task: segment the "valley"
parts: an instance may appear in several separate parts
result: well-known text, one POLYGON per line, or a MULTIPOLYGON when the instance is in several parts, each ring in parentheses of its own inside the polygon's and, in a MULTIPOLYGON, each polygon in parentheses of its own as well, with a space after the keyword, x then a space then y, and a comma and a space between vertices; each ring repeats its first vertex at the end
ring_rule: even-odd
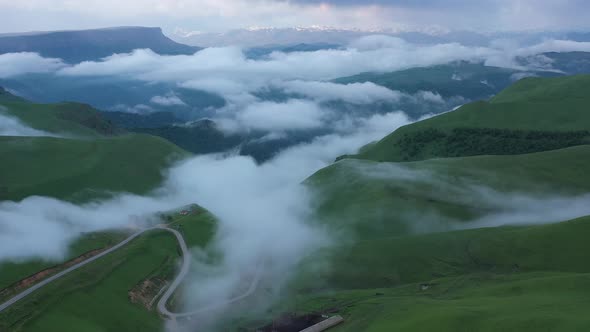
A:
POLYGON ((586 313, 590 307, 590 265, 586 260, 590 227, 590 98, 589 47, 584 34, 440 32, 436 34, 308 28, 232 30, 223 35, 205 33, 175 38, 220 43, 215 47, 188 46, 169 39, 161 28, 125 27, 119 28, 0 34, 0 331, 20 332, 37 331, 295 332, 320 330, 335 331, 582 331, 590 328, 586 313), (250 40, 297 40, 303 36, 305 41, 291 44, 260 44, 250 40))

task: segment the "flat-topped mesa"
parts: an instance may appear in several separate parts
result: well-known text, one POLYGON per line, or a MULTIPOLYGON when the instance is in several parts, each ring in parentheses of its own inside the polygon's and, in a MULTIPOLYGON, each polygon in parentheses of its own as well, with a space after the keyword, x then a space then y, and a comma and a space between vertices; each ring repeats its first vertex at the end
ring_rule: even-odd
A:
POLYGON ((164 35, 161 28, 155 27, 118 27, 112 28, 86 30, 38 32, 0 35, 0 54, 20 52, 34 52, 49 58, 59 58, 70 63, 77 63, 83 61, 91 61, 98 60, 116 53, 128 53, 136 49, 150 49, 156 53, 166 55, 191 54, 197 52, 201 48, 177 43, 164 35))

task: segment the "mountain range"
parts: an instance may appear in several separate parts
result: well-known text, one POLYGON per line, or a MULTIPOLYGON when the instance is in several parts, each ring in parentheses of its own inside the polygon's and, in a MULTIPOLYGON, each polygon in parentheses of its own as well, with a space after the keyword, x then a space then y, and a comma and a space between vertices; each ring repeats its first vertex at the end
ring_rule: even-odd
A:
POLYGON ((282 28, 272 27, 263 27, 238 29, 220 33, 210 32, 194 32, 178 29, 170 33, 171 38, 179 42, 190 45, 198 45, 203 47, 237 45, 244 47, 252 47, 303 44, 331 44, 346 45, 358 38, 370 35, 384 35, 402 38, 408 42, 426 44, 449 43, 455 42, 470 46, 488 46, 491 41, 501 39, 510 39, 518 42, 522 45, 538 43, 548 39, 560 39, 580 41, 590 41, 590 33, 582 31, 578 32, 498 32, 490 33, 474 31, 450 31, 442 29, 410 30, 375 29, 369 30, 333 28, 332 27, 313 26, 309 27, 282 28))

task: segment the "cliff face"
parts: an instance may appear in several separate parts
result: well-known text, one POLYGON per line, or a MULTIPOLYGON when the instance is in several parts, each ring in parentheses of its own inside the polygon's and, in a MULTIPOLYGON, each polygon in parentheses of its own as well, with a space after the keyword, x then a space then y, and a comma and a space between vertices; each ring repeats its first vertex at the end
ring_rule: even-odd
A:
POLYGON ((26 34, 0 35, 0 54, 18 52, 36 52, 45 57, 60 58, 69 63, 77 63, 82 61, 97 60, 111 55, 115 53, 127 53, 135 49, 150 49, 156 53, 168 55, 185 54, 192 54, 201 48, 177 43, 165 36, 160 28, 132 27, 103 29, 74 31, 61 31, 26 34))

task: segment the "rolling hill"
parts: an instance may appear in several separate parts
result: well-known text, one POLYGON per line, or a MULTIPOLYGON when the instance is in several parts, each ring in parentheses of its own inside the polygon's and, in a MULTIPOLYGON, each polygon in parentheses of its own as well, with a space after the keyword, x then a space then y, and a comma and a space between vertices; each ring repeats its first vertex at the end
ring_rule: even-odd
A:
POLYGON ((580 237, 590 228, 590 219, 586 218, 552 225, 524 227, 491 228, 369 241, 358 243, 344 253, 336 268, 339 276, 330 280, 341 290, 328 289, 311 294, 303 291, 301 297, 290 308, 297 308, 298 312, 314 312, 337 313, 345 317, 345 323, 335 328, 335 332, 356 331, 476 331, 576 331, 588 329, 590 325, 584 314, 590 305, 588 298, 584 295, 590 288, 589 266, 580 254, 588 250, 586 241, 580 237))
POLYGON ((590 113, 587 106, 590 101, 590 74, 557 78, 525 78, 489 100, 472 103, 464 106, 455 111, 443 114, 424 121, 403 127, 378 142, 366 146, 355 158, 384 161, 411 161, 442 157, 454 157, 491 154, 497 155, 530 153, 562 148, 590 143, 590 113))
MULTIPOLYGON (((583 206, 590 190, 590 178, 586 170, 590 164, 590 143, 585 141, 560 149, 561 135, 546 137, 548 143, 558 141, 557 145, 532 145, 541 151, 527 153, 529 141, 488 141, 484 144, 513 145, 515 153, 472 155, 474 151, 455 150, 456 155, 441 154, 440 136, 414 161, 403 161, 395 142, 405 135, 435 129, 450 135, 454 129, 463 127, 499 130, 563 133, 590 129, 586 97, 590 81, 588 75, 558 78, 522 80, 487 102, 474 103, 455 111, 399 129, 383 140, 367 147, 356 158, 343 159, 311 176, 305 183, 315 195, 318 221, 343 240, 306 260, 292 284, 293 295, 279 310, 303 313, 316 312, 342 315, 346 320, 333 331, 500 331, 575 331, 590 328, 590 323, 583 314, 590 306, 590 301, 583 295, 590 287, 590 266, 581 255, 588 250, 584 236, 590 226, 587 209, 577 210, 567 205, 578 200, 583 206)), ((471 140, 482 133, 475 131, 471 140)))
POLYGON ((50 133, 57 137, 0 137, 0 153, 3 161, 0 165, 0 200, 18 200, 31 195, 41 195, 77 201, 83 201, 115 191, 123 191, 135 193, 145 193, 158 185, 163 178, 162 170, 179 158, 185 157, 188 153, 162 138, 141 134, 129 134, 101 117, 99 112, 87 105, 74 103, 46 104, 30 103, 3 91, 0 100, 4 114, 15 117, 32 128, 50 133))
MULTIPOLYGON (((47 196, 78 203, 109 197, 118 192, 145 194, 162 183, 164 170, 177 160, 187 157, 189 153, 161 138, 144 134, 130 134, 102 117, 101 113, 87 105, 75 103, 34 104, 0 89, 0 103, 2 113, 17 118, 24 124, 53 135, 36 137, 16 136, 0 136, 0 201, 17 201, 33 195, 47 196)), ((52 283, 0 313, 0 331, 55 331, 69 329, 80 331, 107 330, 128 330, 159 331, 163 323, 150 302, 175 274, 178 255, 178 242, 167 232, 150 231, 119 250, 52 283)), ((39 259, 0 262, 0 302, 7 300, 36 283, 117 244, 130 235, 128 230, 113 230, 97 233, 83 234, 71 244, 64 261, 51 261, 39 259)), ((180 232, 189 247, 205 246, 212 237, 216 219, 200 207, 192 206, 188 215, 177 211, 163 212, 161 223, 180 232)))
POLYGON ((179 158, 186 157, 187 153, 169 142, 157 137, 145 135, 125 135, 111 138, 79 139, 44 137, 0 137, 0 153, 3 161, 0 167, 0 182, 2 186, 0 190, 0 200, 19 200, 32 195, 40 195, 81 202, 100 197, 108 197, 114 192, 146 193, 159 185, 163 179, 162 171, 179 158))
MULTIPOLYGON (((297 271, 284 300, 267 312, 269 321, 282 312, 341 314, 346 320, 333 331, 514 331, 576 331, 590 328, 586 313, 590 307, 590 267, 585 256, 590 247, 585 235, 590 231, 587 202, 590 189, 590 114, 588 110, 590 75, 553 78, 528 78, 518 82, 489 100, 465 105, 459 109, 402 128, 350 158, 344 158, 312 175, 304 184, 314 197, 317 226, 330 231, 336 241, 306 258, 297 271)), ((34 105, 0 90, 0 102, 12 116, 37 129, 74 137, 0 137, 0 184, 0 199, 17 200, 35 193, 80 202, 103 195, 108 191, 146 192, 161 181, 161 169, 187 153, 163 139, 143 134, 127 134, 95 114, 94 110, 81 104, 34 105)), ((0 329, 26 331, 61 331, 65 325, 77 331, 127 330, 158 331, 163 323, 148 304, 171 274, 179 251, 170 235, 153 232, 133 241, 128 247, 51 285, 0 315, 0 329)), ((205 246, 213 233, 214 217, 199 209, 199 213, 185 217, 174 213, 167 222, 182 231, 190 245, 205 246)), ((73 245, 74 257, 91 248, 108 246, 121 237, 120 233, 90 236, 73 245)), ((9 286, 42 265, 38 262, 8 265, 10 273, 0 277, 0 286, 9 286)), ((261 327, 257 316, 254 322, 230 321, 227 330, 261 327)))
POLYGON ((56 135, 86 137, 115 136, 125 133, 124 130, 116 126, 110 121, 103 118, 99 112, 88 105, 76 103, 40 104, 30 103, 22 100, 12 101, 4 101, 0 95, 0 103, 3 107, 2 112, 4 115, 13 116, 35 129, 51 133, 56 135))

